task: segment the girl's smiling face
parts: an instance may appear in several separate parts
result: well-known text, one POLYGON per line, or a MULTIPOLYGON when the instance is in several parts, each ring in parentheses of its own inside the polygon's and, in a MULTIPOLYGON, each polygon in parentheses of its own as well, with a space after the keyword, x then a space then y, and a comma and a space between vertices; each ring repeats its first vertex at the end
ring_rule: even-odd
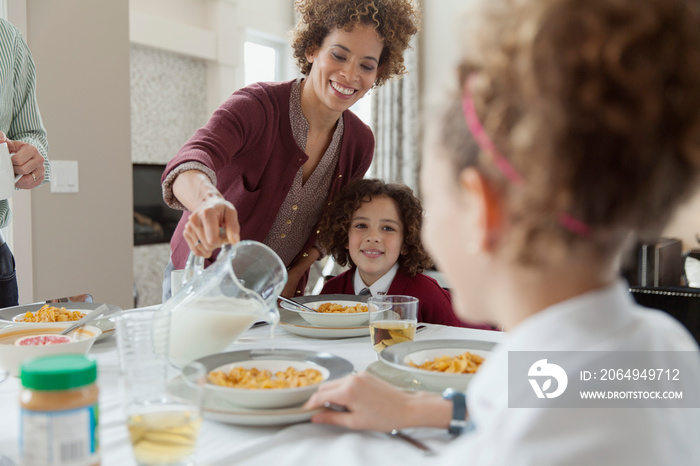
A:
POLYGON ((361 277, 368 287, 390 270, 398 260, 403 248, 404 232, 404 226, 395 201, 387 196, 375 196, 368 202, 363 202, 358 210, 354 214, 350 224, 347 249, 353 262, 357 267, 361 277))
POLYGON ((342 112, 346 110, 366 94, 372 88, 377 76, 380 56, 383 49, 384 43, 371 25, 358 24, 351 30, 334 29, 328 34, 319 48, 307 53, 306 58, 312 65, 306 84, 312 88, 317 102, 334 112, 342 112))

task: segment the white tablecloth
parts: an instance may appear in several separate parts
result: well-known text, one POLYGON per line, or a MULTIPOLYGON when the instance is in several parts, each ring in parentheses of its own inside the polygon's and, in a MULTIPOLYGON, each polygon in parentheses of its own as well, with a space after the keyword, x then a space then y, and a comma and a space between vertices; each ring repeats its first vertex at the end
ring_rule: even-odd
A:
MULTIPOLYGON (((420 454, 417 449, 405 443, 381 434, 365 432, 352 432, 342 429, 305 423, 291 426, 270 426, 256 427, 231 425, 210 421, 205 418, 197 449, 197 463, 204 465, 224 465, 237 464, 245 459, 253 463, 276 457, 281 453, 268 448, 274 444, 284 452, 278 464, 298 464, 293 458, 295 454, 303 456, 308 450, 301 440, 331 443, 337 448, 348 449, 348 454, 356 455, 353 460, 347 456, 348 464, 366 464, 370 445, 389 443, 393 453, 420 454), (267 454, 266 458, 257 458, 258 454, 267 454), (358 450, 352 445, 363 446, 358 450)), ((90 352, 98 361, 100 397, 100 442, 103 466, 127 466, 136 464, 133 459, 122 409, 123 390, 120 384, 119 363, 115 337, 112 336, 95 344, 90 352)), ((357 371, 363 370, 377 359, 367 336, 335 340, 314 339, 294 335, 278 327, 274 339, 270 339, 270 326, 263 326, 246 331, 228 350, 271 348, 286 348, 328 352, 351 361, 357 371)), ((0 385, 0 452, 18 463, 19 395, 20 383, 16 377, 10 377, 0 385)), ((461 338, 500 341, 502 333, 434 325, 428 325, 426 329, 416 335, 416 340, 461 338)), ((424 437, 431 442, 431 434, 438 441, 446 441, 447 437, 427 432, 424 437)))

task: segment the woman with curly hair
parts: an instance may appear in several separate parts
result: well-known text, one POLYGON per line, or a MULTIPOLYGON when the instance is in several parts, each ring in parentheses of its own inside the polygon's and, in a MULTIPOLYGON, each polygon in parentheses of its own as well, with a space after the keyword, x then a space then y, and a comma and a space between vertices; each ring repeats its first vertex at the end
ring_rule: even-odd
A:
POLYGON ((304 78, 279 83, 257 83, 236 91, 213 115, 207 124, 196 132, 168 164, 162 176, 164 199, 171 207, 185 210, 171 241, 171 262, 164 273, 164 300, 170 296, 170 271, 183 268, 190 250, 200 256, 209 257, 225 242, 236 242, 242 238, 263 242, 276 251, 288 268, 289 280, 282 294, 289 297, 304 292, 309 267, 320 257, 316 244, 316 224, 328 200, 349 182, 364 175, 372 160, 375 141, 371 130, 348 109, 372 88, 404 73, 403 55, 418 27, 418 13, 409 0, 300 0, 295 4, 301 18, 293 32, 294 55, 304 78))
POLYGON ((318 240, 323 250, 334 258, 340 266, 351 265, 350 269, 329 280, 322 289, 322 294, 336 294, 407 295, 419 298, 418 321, 446 325, 490 329, 491 327, 463 323, 455 315, 451 305, 449 292, 445 290, 432 278, 421 273, 433 264, 423 247, 420 239, 423 211, 420 201, 406 185, 388 184, 378 179, 360 179, 346 186, 334 200, 320 222, 318 240))
MULTIPOLYGON (((366 373, 322 384, 304 407, 313 409, 330 402, 346 406, 347 412, 322 411, 312 421, 380 431, 419 426, 447 428, 458 437, 435 458, 435 465, 700 465, 700 351, 690 332, 668 314, 636 305, 618 268, 633 233, 657 235, 679 205, 699 190, 700 166, 700 2, 682 0, 483 0, 479 26, 463 44, 468 54, 461 62, 458 86, 429 137, 421 173, 422 195, 427 214, 423 235, 428 250, 452 286, 455 310, 460 317, 484 320, 506 329, 505 337, 485 360, 464 393, 449 391, 440 395, 404 392, 366 373), (656 368, 654 377, 643 372, 642 368, 656 368), (674 376, 655 377, 660 372, 674 372, 674 376)), ((417 455, 407 458, 391 454, 395 464, 434 464, 417 455)), ((335 451, 340 443, 324 439, 325 451, 335 451)), ((376 457, 366 445, 366 458, 376 457)))

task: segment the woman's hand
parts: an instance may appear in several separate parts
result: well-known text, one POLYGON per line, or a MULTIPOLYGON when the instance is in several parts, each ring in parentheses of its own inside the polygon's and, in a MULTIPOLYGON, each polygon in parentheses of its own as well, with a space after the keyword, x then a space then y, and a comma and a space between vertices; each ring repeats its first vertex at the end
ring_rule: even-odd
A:
POLYGON ((183 235, 191 251, 197 256, 210 257, 213 251, 225 243, 237 243, 240 239, 240 228, 236 210, 232 203, 224 199, 206 174, 197 170, 190 170, 179 174, 173 184, 173 194, 191 213, 185 228, 183 235))
POLYGON ((190 249, 196 255, 209 258, 213 251, 226 243, 234 244, 240 241, 240 228, 237 217, 237 212, 233 205, 221 197, 213 196, 202 202, 196 210, 192 212, 185 227, 183 235, 190 249))
POLYGON ((45 174, 44 159, 35 146, 21 141, 15 141, 8 139, 4 133, 0 132, 0 143, 7 143, 11 156, 14 173, 22 176, 15 185, 19 189, 30 189, 38 186, 43 182, 45 174))
POLYGON ((393 429, 422 426, 429 427, 448 427, 451 416, 451 406, 449 401, 443 400, 440 396, 421 392, 411 393, 403 391, 367 373, 361 373, 322 384, 303 407, 308 409, 323 408, 325 401, 345 406, 350 412, 339 412, 328 410, 318 413, 312 418, 312 422, 338 425, 357 430, 369 430, 389 432, 393 429))

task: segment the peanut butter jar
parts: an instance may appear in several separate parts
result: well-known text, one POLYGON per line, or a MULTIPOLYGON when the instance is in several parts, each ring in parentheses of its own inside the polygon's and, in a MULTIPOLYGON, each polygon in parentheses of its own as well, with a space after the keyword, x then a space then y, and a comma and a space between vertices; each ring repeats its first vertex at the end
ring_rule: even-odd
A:
POLYGON ((84 355, 68 354, 44 357, 25 362, 21 365, 20 377, 22 385, 19 400, 21 408, 19 446, 22 464, 26 466, 91 466, 100 464, 98 426, 99 415, 97 377, 97 366, 94 360, 84 355))

